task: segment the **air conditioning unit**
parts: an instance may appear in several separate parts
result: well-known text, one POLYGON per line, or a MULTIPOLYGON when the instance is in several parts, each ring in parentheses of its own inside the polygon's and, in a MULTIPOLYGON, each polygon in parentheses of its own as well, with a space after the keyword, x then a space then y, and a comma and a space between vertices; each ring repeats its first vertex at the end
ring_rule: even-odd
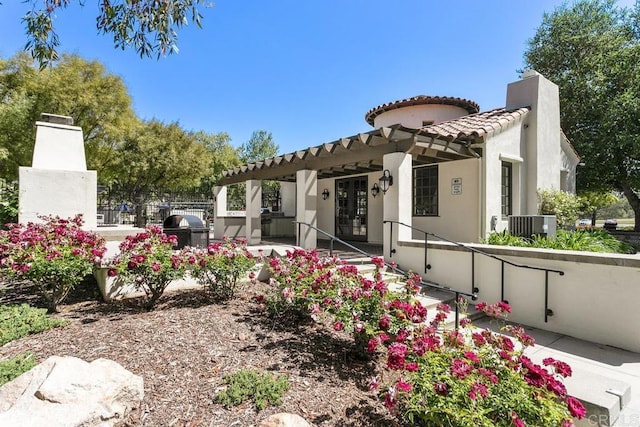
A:
POLYGON ((515 215, 508 218, 509 221, 508 228, 511 235, 530 238, 534 235, 538 235, 549 238, 555 238, 556 234, 556 217, 552 215, 515 215))

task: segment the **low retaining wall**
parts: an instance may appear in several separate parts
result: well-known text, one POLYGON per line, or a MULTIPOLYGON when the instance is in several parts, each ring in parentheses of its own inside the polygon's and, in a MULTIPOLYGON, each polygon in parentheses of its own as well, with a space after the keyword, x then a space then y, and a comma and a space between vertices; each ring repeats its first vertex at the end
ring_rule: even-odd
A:
MULTIPOLYGON (((548 307, 554 312, 545 322, 544 300, 545 296, 545 272, 519 268, 508 265, 504 266, 504 298, 512 307, 511 320, 522 324, 636 352, 640 352, 640 278, 640 255, 600 254, 579 252, 469 244, 469 246, 506 259, 514 263, 564 271, 564 275, 549 273, 548 307)), ((472 268, 471 254, 454 245, 446 243, 430 243, 428 247, 428 259, 431 269, 424 273, 424 241, 399 241, 395 247, 396 251, 388 260, 397 262, 401 268, 415 271, 427 279, 460 291, 472 292, 471 274, 472 268)), ((501 299, 501 288, 502 266, 498 260, 475 254, 475 286, 479 289, 478 296, 479 301, 495 302, 501 299)), ((387 247, 385 258, 390 255, 387 247)))
POLYGON ((640 232, 631 231, 623 230, 608 230, 611 235, 615 236, 619 240, 629 243, 640 244, 640 232))

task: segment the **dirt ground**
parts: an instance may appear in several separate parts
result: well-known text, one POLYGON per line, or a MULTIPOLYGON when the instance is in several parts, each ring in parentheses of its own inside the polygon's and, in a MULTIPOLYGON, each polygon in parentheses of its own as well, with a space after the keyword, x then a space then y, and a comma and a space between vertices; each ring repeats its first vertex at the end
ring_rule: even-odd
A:
MULTIPOLYGON (((71 355, 90 361, 100 358, 112 359, 144 379, 145 396, 141 407, 132 413, 126 426, 254 426, 269 415, 280 412, 296 413, 317 426, 399 426, 397 419, 390 415, 375 393, 368 390, 367 381, 375 372, 374 361, 360 359, 348 334, 342 335, 322 325, 294 319, 271 319, 262 311, 254 296, 264 291, 267 285, 259 283, 243 290, 237 298, 225 304, 214 303, 200 290, 179 291, 164 296, 155 310, 150 312, 143 310, 135 299, 110 305, 100 302, 93 291, 76 292, 68 303, 61 306, 59 316, 70 320, 70 325, 17 340, 0 347, 0 359, 31 351, 40 362, 52 355, 71 355), (251 402, 230 409, 214 402, 214 397, 223 385, 223 377, 242 368, 248 368, 288 375, 290 385, 280 406, 267 408, 259 412, 251 402)), ((25 293, 3 292, 0 296, 0 303, 21 302, 25 293)))

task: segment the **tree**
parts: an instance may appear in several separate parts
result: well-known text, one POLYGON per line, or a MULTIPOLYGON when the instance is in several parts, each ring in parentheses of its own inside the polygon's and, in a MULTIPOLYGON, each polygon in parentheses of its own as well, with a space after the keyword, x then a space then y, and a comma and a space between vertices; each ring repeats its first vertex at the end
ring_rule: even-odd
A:
POLYGON ((199 131, 191 133, 192 138, 207 148, 212 164, 209 176, 202 179, 202 191, 209 193, 213 191, 213 187, 222 176, 222 172, 231 168, 239 166, 241 163, 237 150, 230 144, 231 140, 230 136, 226 132, 222 132, 215 134, 210 134, 203 131, 199 131))
POLYGON ((126 131, 136 120, 131 104, 131 99, 121 78, 108 73, 104 66, 96 61, 87 61, 75 55, 66 55, 47 70, 39 70, 27 55, 19 54, 8 60, 0 60, 0 152, 4 151, 6 155, 4 161, 0 155, 0 177, 16 179, 18 167, 31 165, 35 136, 34 124, 43 112, 72 116, 75 124, 83 129, 88 167, 99 170, 102 176, 106 176, 116 150, 126 131))
POLYGON ((597 214, 598 210, 611 205, 618 201, 618 197, 614 194, 610 192, 602 192, 588 191, 579 195, 583 212, 589 214, 591 218, 591 226, 595 227, 596 225, 597 214))
POLYGON ((279 147, 273 140, 272 134, 264 130, 253 131, 251 138, 247 142, 242 144, 239 150, 240 160, 244 163, 249 163, 254 162, 268 158, 275 157, 278 153, 279 147))
POLYGON ((541 25, 531 40, 524 55, 525 67, 537 70, 559 85, 560 93, 562 127, 586 163, 578 176, 578 185, 582 191, 620 191, 627 198, 635 213, 635 230, 640 231, 640 116, 640 47, 640 2, 636 2, 634 10, 616 7, 614 0, 581 0, 569 6, 565 4, 549 14, 545 14, 541 25))
POLYGON ((182 129, 178 123, 165 124, 155 120, 140 123, 126 136, 122 145, 118 147, 113 170, 118 172, 112 176, 112 186, 123 199, 134 203, 136 210, 136 225, 142 228, 145 224, 144 205, 157 190, 174 191, 196 187, 210 171, 211 161, 207 148, 182 129))
MULTIPOLYGON (((177 31, 188 24, 190 20, 200 28, 202 17, 200 10, 208 5, 206 0, 98 0, 99 13, 96 19, 96 25, 99 33, 112 35, 115 47, 123 49, 132 46, 141 57, 148 57, 155 54, 159 57, 178 51, 177 42, 177 31)), ((32 6, 23 17, 27 38, 26 48, 39 63, 41 68, 58 59, 57 48, 61 45, 54 26, 54 17, 61 9, 65 9, 73 3, 71 0, 24 0, 32 6)), ((84 8, 85 0, 77 0, 78 4, 84 8)))

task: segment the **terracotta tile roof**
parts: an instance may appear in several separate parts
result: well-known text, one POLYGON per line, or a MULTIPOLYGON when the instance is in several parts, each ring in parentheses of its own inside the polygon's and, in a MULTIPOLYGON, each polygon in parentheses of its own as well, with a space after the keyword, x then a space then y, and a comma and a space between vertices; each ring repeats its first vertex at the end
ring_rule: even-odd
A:
POLYGON ((472 101, 466 99, 454 97, 446 97, 419 95, 413 97, 380 105, 369 110, 365 115, 365 119, 370 125, 374 126, 374 120, 378 115, 391 110, 409 106, 420 105, 438 104, 441 105, 451 105, 463 108, 471 114, 477 113, 479 110, 479 105, 472 101))
POLYGON ((504 108, 499 108, 492 110, 460 117, 455 119, 423 127, 421 130, 425 133, 448 140, 473 140, 481 138, 492 133, 503 129, 509 126, 514 122, 524 117, 528 112, 530 108, 525 107, 512 110, 507 110, 504 108))

